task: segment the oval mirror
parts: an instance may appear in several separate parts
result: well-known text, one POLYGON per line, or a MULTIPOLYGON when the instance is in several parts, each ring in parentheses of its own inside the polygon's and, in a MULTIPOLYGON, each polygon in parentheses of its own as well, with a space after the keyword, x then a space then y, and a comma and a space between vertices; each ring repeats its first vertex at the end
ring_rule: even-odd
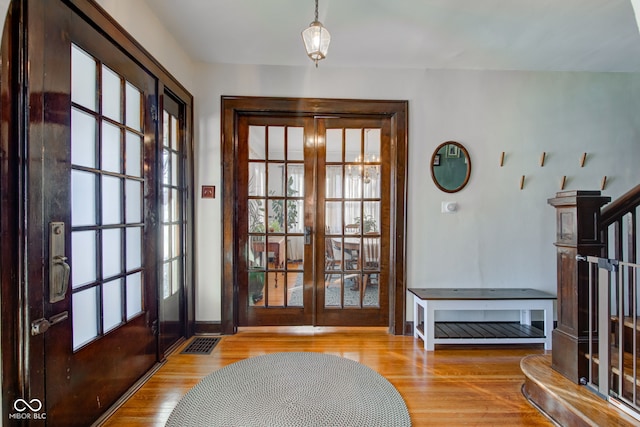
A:
POLYGON ((439 189, 448 193, 453 193, 462 190, 466 185, 470 177, 471 169, 471 162, 470 157, 466 149, 460 143, 453 141, 448 141, 439 145, 433 153, 431 161, 431 174, 434 182, 439 189))

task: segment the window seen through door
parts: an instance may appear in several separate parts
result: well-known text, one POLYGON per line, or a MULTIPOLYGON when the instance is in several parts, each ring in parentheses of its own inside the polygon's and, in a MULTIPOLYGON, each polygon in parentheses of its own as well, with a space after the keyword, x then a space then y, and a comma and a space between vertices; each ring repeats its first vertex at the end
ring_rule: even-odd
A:
POLYGON ((184 219, 183 198, 185 191, 182 175, 184 167, 183 163, 185 157, 179 139, 179 119, 165 110, 163 114, 163 145, 162 168, 162 221, 163 243, 162 290, 164 300, 178 293, 182 282, 183 268, 186 255, 183 251, 183 235, 186 224, 184 219))

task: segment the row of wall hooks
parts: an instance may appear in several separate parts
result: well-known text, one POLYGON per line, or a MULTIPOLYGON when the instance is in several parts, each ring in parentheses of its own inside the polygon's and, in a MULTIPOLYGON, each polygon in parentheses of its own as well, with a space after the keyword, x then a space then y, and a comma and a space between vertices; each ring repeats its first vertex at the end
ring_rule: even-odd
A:
MULTIPOLYGON (((566 175, 562 177, 560 185, 560 190, 564 190, 567 181, 567 177, 566 175)), ((607 180, 607 176, 603 176, 603 177, 600 184, 600 190, 604 190, 606 186, 607 180)), ((523 191, 524 187, 526 176, 522 175, 520 179, 519 187, 521 191, 522 189, 523 191)))
MULTIPOLYGON (((579 165, 580 167, 584 167, 586 160, 587 156, 587 152, 583 152, 579 159, 579 165)), ((546 152, 542 152, 539 162, 540 167, 544 167, 545 162, 547 154, 546 152)), ((505 157, 505 153, 506 152, 502 151, 500 157, 499 163, 500 167, 504 166, 505 157)))

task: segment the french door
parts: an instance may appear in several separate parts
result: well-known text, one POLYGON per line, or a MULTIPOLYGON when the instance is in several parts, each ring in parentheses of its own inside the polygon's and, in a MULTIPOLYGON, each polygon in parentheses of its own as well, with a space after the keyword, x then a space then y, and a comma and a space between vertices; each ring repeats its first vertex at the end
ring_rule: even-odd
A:
POLYGON ((388 278, 389 240, 390 169, 384 160, 390 156, 390 120, 384 117, 362 118, 333 118, 309 116, 284 117, 256 115, 241 117, 239 124, 240 162, 244 167, 239 183, 243 197, 239 202, 238 229, 243 231, 239 237, 239 277, 240 325, 386 325, 389 314, 389 282, 388 278))
MULTIPOLYGON (((55 168, 59 179, 42 182, 45 194, 60 186, 70 188, 70 195, 61 194, 57 200, 60 210, 45 216, 43 223, 64 225, 62 232, 67 264, 55 260, 58 254, 50 253, 49 304, 45 303, 45 318, 52 319, 64 309, 68 310, 70 320, 52 326, 45 337, 47 414, 54 425, 84 424, 98 413, 101 405, 110 405, 157 361, 157 343, 154 330, 157 317, 155 260, 156 255, 157 229, 150 215, 156 210, 156 141, 155 136, 156 80, 82 20, 72 18, 70 29, 71 44, 64 47, 70 54, 71 138, 44 142, 46 147, 58 145, 61 155, 55 168), (64 286, 51 281, 64 274, 69 275, 69 292, 63 294, 64 286), (53 302, 54 293, 60 288, 59 302, 53 302)), ((57 232, 53 227, 49 239, 53 239, 57 232)))
POLYGON ((11 24, 3 36, 3 62, 13 66, 3 72, 3 85, 11 86, 11 107, 5 110, 9 137, 3 136, 3 144, 21 160, 9 165, 9 176, 16 180, 15 187, 1 187, 9 193, 14 190, 23 195, 14 206, 3 203, 2 209, 16 222, 3 228, 9 238, 3 241, 3 266, 21 265, 12 279, 3 280, 3 340, 3 367, 16 365, 4 375, 9 383, 3 404, 10 420, 38 420, 52 426, 86 426, 92 423, 154 365, 158 359, 156 261, 158 257, 157 194, 157 79, 63 2, 34 0, 11 5, 12 22, 27 25, 22 34, 11 24), (16 249, 15 258, 5 264, 7 249, 16 249), (23 69, 17 53, 25 53, 23 69), (20 37, 26 45, 13 44, 20 37))

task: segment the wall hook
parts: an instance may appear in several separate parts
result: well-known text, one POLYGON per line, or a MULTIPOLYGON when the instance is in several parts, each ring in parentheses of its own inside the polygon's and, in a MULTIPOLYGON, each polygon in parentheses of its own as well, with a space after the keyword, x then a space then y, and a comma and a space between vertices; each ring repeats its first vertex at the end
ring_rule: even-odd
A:
POLYGON ((500 167, 503 167, 504 163, 505 153, 504 151, 501 152, 500 161, 500 167))
POLYGON ((588 153, 584 152, 581 157, 580 160, 580 167, 584 167, 585 162, 586 160, 587 154, 588 153))
POLYGON ((606 185, 607 180, 607 176, 603 176, 602 180, 601 181, 601 190, 604 190, 606 185))
POLYGON ((524 186, 525 179, 525 175, 522 175, 521 179, 520 180, 520 190, 522 190, 524 186))
POLYGON ((544 165, 546 154, 546 152, 542 152, 542 154, 540 158, 540 167, 543 167, 544 165))
POLYGON ((566 182, 566 178, 568 177, 564 176, 563 175, 561 182, 560 189, 563 190, 564 190, 566 182))

